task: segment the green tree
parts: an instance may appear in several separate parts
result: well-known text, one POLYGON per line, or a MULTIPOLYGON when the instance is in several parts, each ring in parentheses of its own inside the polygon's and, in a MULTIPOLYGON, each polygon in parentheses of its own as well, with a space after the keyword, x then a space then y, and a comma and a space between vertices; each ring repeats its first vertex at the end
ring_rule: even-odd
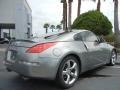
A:
POLYGON ((58 28, 58 31, 62 29, 61 25, 57 25, 56 28, 57 30, 58 28))
POLYGON ((52 33, 55 28, 55 25, 51 25, 50 28, 52 31, 52 33))
POLYGON ((45 23, 43 27, 46 29, 46 35, 48 33, 48 29, 50 25, 49 23, 45 23))
POLYGON ((112 33, 112 24, 111 23, 106 16, 104 16, 101 12, 97 11, 90 11, 82 14, 77 18, 76 19, 73 23, 72 28, 75 29, 85 29, 93 31, 95 34, 100 35, 107 35, 112 33))
POLYGON ((114 2, 114 25, 115 39, 115 43, 118 45, 120 45, 120 37, 119 24, 118 11, 118 5, 119 1, 117 0, 113 0, 114 2))

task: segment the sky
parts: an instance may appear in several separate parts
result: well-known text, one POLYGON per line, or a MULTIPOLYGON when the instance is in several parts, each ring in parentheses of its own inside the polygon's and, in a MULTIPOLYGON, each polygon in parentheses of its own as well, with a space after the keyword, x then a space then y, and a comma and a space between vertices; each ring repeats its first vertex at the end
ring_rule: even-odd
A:
MULTIPOLYGON (((43 27, 44 23, 48 23, 51 24, 56 25, 60 24, 60 22, 62 19, 62 14, 63 16, 62 9, 62 3, 60 3, 60 0, 27 0, 32 10, 33 26, 33 32, 34 36, 38 36, 45 33, 45 29, 43 27)), ((107 16, 112 23, 113 25, 114 17, 114 7, 113 0, 106 0, 104 3, 104 0, 103 0, 101 6, 101 10, 104 14, 105 15, 107 16)), ((82 13, 86 12, 90 10, 95 10, 97 6, 96 5, 97 1, 96 3, 89 0, 84 1, 86 0, 82 1, 81 11, 82 13)), ((73 0, 72 7, 72 22, 74 21, 77 15, 77 1, 79 0, 73 0)), ((51 30, 48 31, 51 32, 51 30)), ((120 12, 120 8, 119 11, 120 12)), ((120 13, 119 14, 120 17, 120 13)))

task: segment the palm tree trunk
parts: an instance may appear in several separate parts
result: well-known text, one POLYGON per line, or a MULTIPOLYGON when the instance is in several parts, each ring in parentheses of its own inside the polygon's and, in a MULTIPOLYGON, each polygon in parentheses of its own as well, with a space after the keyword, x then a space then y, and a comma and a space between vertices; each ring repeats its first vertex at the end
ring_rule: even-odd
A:
POLYGON ((63 3, 63 30, 65 30, 65 3, 63 3))
POLYGON ((63 30, 67 31, 67 4, 66 0, 64 0, 63 5, 63 30))
POLYGON ((69 9, 68 22, 68 28, 71 32, 71 21, 72 17, 71 19, 72 9, 72 2, 73 1, 69 0, 69 9))
POLYGON ((46 28, 46 35, 48 32, 48 28, 46 28))
POLYGON ((78 6, 77 17, 80 15, 81 11, 81 0, 78 0, 78 6))
POLYGON ((97 11, 100 11, 101 7, 101 2, 102 1, 98 0, 97 7, 97 11))
POLYGON ((1 37, 1 27, 0 29, 0 39, 1 37))
POLYGON ((116 38, 115 43, 116 45, 120 45, 120 37, 119 24, 118 11, 118 0, 114 0, 114 24, 115 36, 115 40, 116 38))
POLYGON ((67 2, 65 2, 65 31, 67 32, 68 31, 67 24, 67 2))
POLYGON ((53 33, 53 28, 52 31, 53 33))

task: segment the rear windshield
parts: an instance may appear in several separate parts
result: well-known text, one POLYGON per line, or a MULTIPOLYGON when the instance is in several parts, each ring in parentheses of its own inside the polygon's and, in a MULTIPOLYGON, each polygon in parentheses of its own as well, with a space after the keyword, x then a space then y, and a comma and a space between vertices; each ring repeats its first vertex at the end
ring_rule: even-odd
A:
POLYGON ((45 35, 44 39, 56 39, 62 36, 68 34, 65 32, 57 34, 46 36, 45 35))

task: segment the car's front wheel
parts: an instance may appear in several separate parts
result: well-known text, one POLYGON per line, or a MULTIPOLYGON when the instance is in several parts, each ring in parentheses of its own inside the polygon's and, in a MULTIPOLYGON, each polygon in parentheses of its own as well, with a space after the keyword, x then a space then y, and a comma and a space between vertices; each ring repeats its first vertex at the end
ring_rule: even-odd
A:
POLYGON ((77 59, 73 56, 69 56, 65 58, 64 59, 61 64, 59 68, 58 73, 57 80, 59 81, 56 81, 60 83, 58 84, 63 88, 68 88, 74 85, 74 84, 77 80, 79 75, 79 69, 80 71, 79 67, 79 63, 77 59))
POLYGON ((111 54, 111 57, 109 65, 114 66, 116 63, 117 58, 117 54, 115 50, 113 50, 111 54))

